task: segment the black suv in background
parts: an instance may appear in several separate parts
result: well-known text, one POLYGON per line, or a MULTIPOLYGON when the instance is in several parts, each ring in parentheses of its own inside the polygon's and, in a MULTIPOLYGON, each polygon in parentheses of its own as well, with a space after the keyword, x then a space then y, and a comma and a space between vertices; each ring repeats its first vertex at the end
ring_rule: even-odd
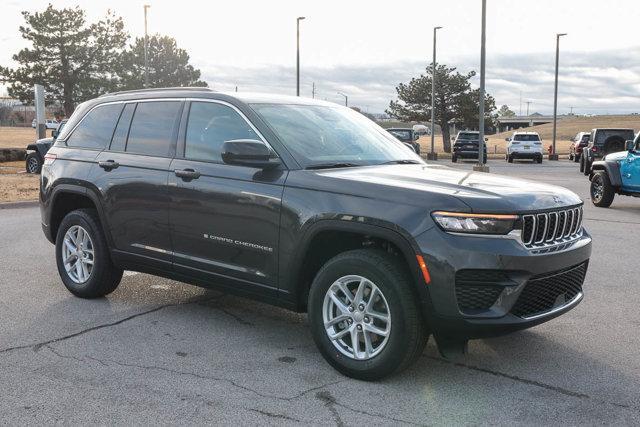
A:
MULTIPOLYGON (((458 159, 472 159, 477 160, 479 156, 479 131, 459 131, 457 136, 451 138, 453 142, 452 153, 452 162, 456 163, 458 159)), ((486 143, 484 146, 484 157, 486 160, 486 143)))
POLYGON ((536 325, 564 313, 579 304, 591 249, 591 238, 582 226, 582 200, 564 188, 427 164, 386 131, 357 112, 338 105, 297 97, 219 93, 203 88, 134 91, 107 95, 80 105, 46 156, 41 176, 40 196, 43 231, 56 248, 57 269, 67 290, 82 298, 103 297, 116 289, 125 269, 145 272, 252 298, 300 312, 306 312, 315 342, 325 359, 340 372, 358 379, 377 379, 407 367, 421 354, 430 334, 443 354, 463 353, 468 339, 498 335, 536 325))
POLYGON ((593 162, 601 159, 609 153, 620 152, 625 150, 625 144, 627 140, 633 140, 635 135, 634 130, 630 129, 596 128, 591 131, 590 137, 587 146, 583 148, 582 154, 580 157, 580 171, 585 175, 590 175, 593 162))
POLYGON ((411 128, 388 128, 387 131, 396 138, 402 142, 408 147, 412 149, 415 153, 419 155, 421 150, 420 145, 417 141, 419 139, 419 135, 411 128))
POLYGON ((58 135, 66 124, 67 120, 61 121, 56 129, 52 131, 52 136, 47 138, 38 139, 35 143, 27 145, 26 151, 25 168, 27 173, 36 174, 40 173, 44 160, 46 154, 55 141, 58 135))

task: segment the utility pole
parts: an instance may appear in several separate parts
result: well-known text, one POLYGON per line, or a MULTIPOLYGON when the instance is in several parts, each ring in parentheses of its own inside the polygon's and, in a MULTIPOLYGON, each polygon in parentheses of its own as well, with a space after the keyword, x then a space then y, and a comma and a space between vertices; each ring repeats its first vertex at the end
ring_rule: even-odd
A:
POLYGON ((305 17, 298 17, 296 20, 297 39, 297 43, 296 66, 296 95, 300 97, 300 21, 305 19, 305 17))
MULTIPOLYGON (((44 86, 38 84, 34 84, 34 100, 36 123, 36 129, 37 139, 41 139, 46 137, 46 128, 45 121, 46 117, 45 104, 45 93, 44 86)), ((26 111, 25 113, 25 121, 26 119, 26 111)))
POLYGON ((526 114, 528 118, 529 116, 529 107, 532 102, 533 101, 526 101, 527 107, 526 114))
POLYGON ((143 7, 144 9, 144 29, 145 33, 144 44, 144 51, 145 73, 145 88, 149 88, 149 74, 148 51, 148 36, 147 15, 147 11, 150 6, 145 4, 143 7))
POLYGON ((316 90, 315 83, 314 81, 312 84, 312 98, 315 99, 316 90))
POLYGON ((484 134, 485 120, 484 108, 485 100, 485 84, 486 44, 486 0, 482 0, 482 10, 481 41, 480 81, 479 108, 479 153, 478 155, 479 163, 473 167, 473 171, 485 172, 489 172, 489 168, 485 163, 484 153, 485 145, 485 138, 484 134))
POLYGON ((560 37, 567 35, 567 33, 560 33, 556 35, 556 47, 555 70, 554 100, 553 123, 553 131, 552 148, 552 152, 549 156, 549 160, 558 160, 558 156, 556 150, 556 140, 557 118, 557 105, 558 85, 559 63, 559 43, 560 37))
POLYGON ((522 91, 520 91, 520 100, 519 115, 522 116, 522 91))
POLYGON ((345 94, 341 92, 338 92, 338 94, 343 96, 345 99, 345 106, 348 106, 348 96, 345 94))
POLYGON ((427 153, 427 160, 437 160, 437 154, 435 151, 435 100, 436 74, 436 42, 437 30, 443 28, 439 26, 433 28, 433 47, 432 70, 432 88, 431 111, 431 149, 429 153, 427 153))
POLYGON ((235 88, 235 92, 238 92, 238 87, 236 84, 235 88))
POLYGON ((572 105, 570 108, 570 115, 573 115, 573 111, 574 107, 572 105))

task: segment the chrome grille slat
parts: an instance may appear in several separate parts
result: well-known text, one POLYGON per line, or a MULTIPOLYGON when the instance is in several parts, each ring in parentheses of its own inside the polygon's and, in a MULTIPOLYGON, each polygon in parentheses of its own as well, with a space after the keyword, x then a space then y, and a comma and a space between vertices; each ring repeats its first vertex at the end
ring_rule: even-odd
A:
POLYGON ((582 207, 574 207, 576 208, 562 209, 550 212, 522 215, 522 230, 521 234, 522 242, 527 248, 534 249, 538 249, 553 246, 571 241, 580 236, 583 214, 582 207))

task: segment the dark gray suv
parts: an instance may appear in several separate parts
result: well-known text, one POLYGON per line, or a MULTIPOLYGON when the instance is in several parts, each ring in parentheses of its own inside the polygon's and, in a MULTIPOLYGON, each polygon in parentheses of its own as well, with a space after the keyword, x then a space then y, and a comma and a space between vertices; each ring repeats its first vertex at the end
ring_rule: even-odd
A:
POLYGON ((218 93, 199 87, 126 92, 107 95, 80 105, 46 156, 40 194, 43 232, 56 247, 58 271, 66 288, 81 298, 103 297, 116 289, 125 270, 135 270, 244 296, 308 314, 310 327, 319 350, 330 364, 346 375, 370 381, 404 369, 420 355, 429 336, 433 336, 445 356, 463 352, 469 339, 498 335, 539 324, 574 308, 582 298, 582 287, 591 250, 591 239, 582 225, 582 200, 563 188, 427 164, 384 130, 355 111, 334 104, 296 97, 218 93))

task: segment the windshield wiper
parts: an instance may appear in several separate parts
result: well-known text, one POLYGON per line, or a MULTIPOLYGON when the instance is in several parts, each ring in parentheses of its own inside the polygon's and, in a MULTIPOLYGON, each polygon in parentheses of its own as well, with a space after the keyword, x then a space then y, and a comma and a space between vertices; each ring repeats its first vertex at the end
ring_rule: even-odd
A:
POLYGON ((334 163, 314 164, 306 167, 305 169, 310 170, 321 169, 342 168, 352 167, 363 166, 358 164, 345 162, 340 162, 342 163, 334 163))
POLYGON ((416 160, 409 159, 406 159, 402 160, 395 160, 382 163, 381 162, 382 165, 393 164, 419 164, 420 162, 416 160))

